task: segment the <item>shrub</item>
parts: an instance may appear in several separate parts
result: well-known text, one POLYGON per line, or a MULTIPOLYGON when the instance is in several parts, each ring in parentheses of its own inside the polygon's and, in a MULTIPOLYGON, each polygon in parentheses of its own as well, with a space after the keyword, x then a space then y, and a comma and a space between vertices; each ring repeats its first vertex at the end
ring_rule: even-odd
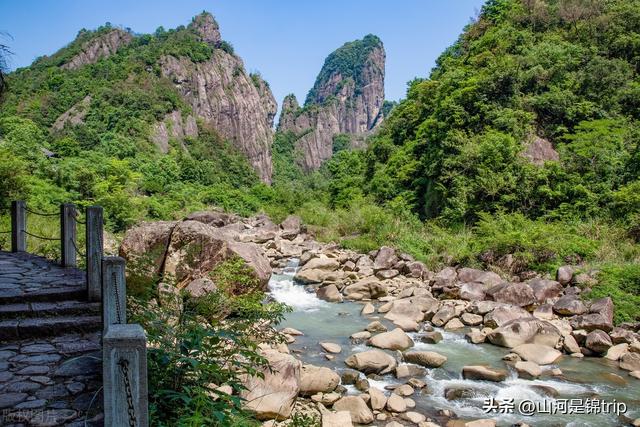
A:
POLYGON ((637 310, 640 305, 640 264, 635 263, 631 264, 607 264, 602 266, 598 275, 598 282, 587 296, 591 298, 611 297, 614 304, 614 319, 615 323, 626 322, 632 322, 640 320, 640 312, 637 310))
POLYGON ((185 294, 171 297, 163 295, 160 305, 138 300, 131 302, 133 321, 142 324, 148 336, 149 396, 151 421, 156 425, 200 426, 205 425, 217 426, 258 425, 251 415, 244 411, 239 393, 244 389, 241 379, 244 375, 261 376, 261 370, 268 369, 268 361, 258 353, 258 343, 274 344, 282 342, 282 338, 270 325, 280 322, 287 309, 283 304, 272 302, 264 303, 264 293, 255 289, 254 279, 236 258, 220 264, 213 275, 221 281, 221 288, 198 299, 192 299, 185 294), (216 390, 219 385, 228 385, 234 390, 232 395, 216 390), (229 292, 233 286, 234 291, 245 290, 247 294, 239 295, 229 292))

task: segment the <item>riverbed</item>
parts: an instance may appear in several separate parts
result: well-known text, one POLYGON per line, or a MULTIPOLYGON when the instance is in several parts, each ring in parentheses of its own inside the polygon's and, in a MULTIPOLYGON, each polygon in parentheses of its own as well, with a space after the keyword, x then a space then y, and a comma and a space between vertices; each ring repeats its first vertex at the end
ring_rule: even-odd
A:
MULTIPOLYGON (((501 426, 508 426, 518 422, 524 422, 533 426, 605 426, 628 425, 629 421, 640 417, 640 382, 603 358, 578 359, 564 355, 557 364, 544 366, 543 376, 535 380, 520 379, 502 359, 510 351, 490 344, 471 344, 465 340, 466 329, 458 332, 449 332, 436 328, 443 335, 443 340, 436 344, 420 343, 419 333, 409 333, 416 343, 412 349, 434 351, 446 356, 448 361, 440 368, 430 369, 422 379, 428 386, 410 397, 416 402, 416 411, 442 423, 447 422, 442 410, 450 410, 462 419, 492 418, 501 426), (463 379, 461 373, 464 365, 481 365, 509 369, 510 375, 506 381, 498 383, 463 379), (464 388, 468 397, 449 401, 443 396, 446 388, 464 388), (490 403, 490 398, 503 403, 500 408, 506 413, 488 412, 482 407, 490 403), (524 414, 517 411, 520 406, 523 410, 530 407, 548 413, 524 414), (590 400, 592 408, 584 411, 601 413, 581 413, 585 400, 590 400), (593 406, 594 399, 609 403, 612 407, 601 409, 603 405, 593 406), (551 371, 558 367, 562 372, 562 376, 554 376, 551 371), (571 414, 553 413, 554 409, 561 412, 564 405, 571 414), (626 405, 626 413, 617 415, 615 409, 622 410, 626 405), (514 408, 512 412, 508 400, 513 398, 514 408), (533 402, 521 405, 522 401, 533 402)), ((372 320, 379 320, 390 330, 396 327, 378 314, 361 315, 362 304, 355 302, 331 303, 318 299, 315 294, 293 280, 297 267, 297 259, 291 259, 281 274, 273 274, 269 284, 270 294, 276 300, 289 305, 294 309, 279 326, 295 328, 303 332, 289 348, 304 363, 328 367, 339 373, 347 368, 344 361, 350 354, 373 349, 365 344, 353 344, 348 336, 364 329, 372 320), (329 361, 318 343, 325 341, 342 345, 342 352, 329 361)), ((391 374, 376 380, 369 380, 370 386, 389 394, 385 387, 406 382, 391 374)), ((347 393, 354 394, 360 393, 352 386, 347 386, 347 393)), ((387 352, 395 356, 396 352, 387 352)))

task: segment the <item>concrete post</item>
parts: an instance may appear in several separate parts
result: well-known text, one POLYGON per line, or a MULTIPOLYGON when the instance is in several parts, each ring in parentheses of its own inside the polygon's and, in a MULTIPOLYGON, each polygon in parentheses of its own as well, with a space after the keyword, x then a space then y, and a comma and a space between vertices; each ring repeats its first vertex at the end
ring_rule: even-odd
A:
POLYGON ((126 293, 125 270, 125 260, 120 257, 104 257, 102 261, 102 301, 103 333, 107 333, 108 329, 115 324, 126 324, 126 293))
POLYGON ((103 211, 102 207, 96 206, 91 206, 86 208, 86 249, 87 287, 88 297, 89 301, 100 301, 102 292, 101 281, 102 276, 101 272, 103 252, 103 211))
POLYGON ((63 267, 77 267, 76 248, 76 210, 74 205, 69 203, 65 203, 60 205, 61 223, 61 263, 63 267))
POLYGON ((104 403, 104 426, 127 426, 148 427, 148 400, 146 338, 143 328, 136 324, 127 324, 125 325, 111 325, 103 338, 103 381, 104 403))
POLYGON ((23 252, 27 250, 26 233, 26 203, 23 201, 12 201, 11 212, 12 252, 23 252))

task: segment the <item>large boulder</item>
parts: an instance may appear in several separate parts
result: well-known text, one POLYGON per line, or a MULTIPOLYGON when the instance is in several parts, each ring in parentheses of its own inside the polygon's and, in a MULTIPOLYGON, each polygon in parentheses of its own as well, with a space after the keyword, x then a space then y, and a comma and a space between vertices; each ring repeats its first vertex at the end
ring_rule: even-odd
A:
POLYGON ((387 291, 386 286, 382 283, 375 277, 366 277, 353 284, 346 287, 343 292, 347 296, 354 294, 358 294, 363 296, 365 298, 372 299, 376 299, 387 295, 387 291))
POLYGON ((420 322, 424 320, 424 315, 419 306, 413 303, 410 298, 403 299, 392 301, 390 310, 385 314, 384 318, 391 321, 395 321, 401 319, 409 319, 416 322, 420 322))
POLYGON ((126 232, 119 249, 119 255, 127 261, 127 273, 142 278, 151 279, 155 278, 160 274, 164 259, 170 240, 172 231, 177 223, 176 221, 159 221, 157 222, 146 222, 131 228, 126 232))
POLYGON ((387 397, 381 391, 374 387, 371 387, 368 392, 370 399, 370 405, 372 410, 377 411, 382 410, 385 406, 387 401, 387 397))
POLYGON ((213 292, 217 289, 216 285, 208 278, 200 278, 192 281, 185 287, 185 291, 190 294, 194 298, 198 298, 206 295, 213 292))
POLYGON ((523 318, 510 321, 489 333, 487 337, 491 343, 505 347, 512 348, 522 344, 529 343, 547 345, 551 347, 555 347, 561 339, 561 333, 554 325, 546 321, 533 318, 523 318))
POLYGON ((316 292, 317 297, 320 299, 331 302, 343 302, 343 297, 337 287, 333 284, 329 284, 329 285, 318 288, 316 292))
POLYGON ((434 315, 431 320, 431 321, 435 326, 439 327, 443 326, 449 321, 457 315, 456 311, 454 306, 450 305, 443 305, 434 315))
POLYGON ((350 367, 358 370, 366 374, 374 373, 379 374, 385 374, 393 371, 397 365, 396 359, 383 351, 377 350, 372 350, 358 353, 356 353, 350 356, 345 360, 345 364, 350 367))
POLYGON ((577 315, 583 314, 587 312, 587 308, 584 303, 580 300, 578 296, 574 295, 566 295, 557 300, 553 306, 553 311, 558 314, 566 316, 577 315))
POLYGON ((303 229, 301 220, 298 216, 290 215, 279 225, 282 230, 280 234, 282 238, 290 240, 294 239, 303 229))
POLYGON ((500 305, 488 313, 484 317, 484 323, 486 327, 494 328, 498 328, 511 321, 523 318, 531 318, 530 313, 518 306, 506 305, 500 305))
POLYGON ((376 255, 375 260, 374 258, 373 268, 375 272, 382 270, 388 270, 392 268, 398 261, 397 257, 394 249, 386 246, 382 246, 376 255))
POLYGON ((421 262, 417 261, 411 261, 406 263, 404 269, 408 277, 420 279, 426 279, 430 273, 425 264, 421 262))
POLYGON ((244 376, 243 383, 245 388, 240 395, 245 401, 245 408, 254 413, 259 420, 268 420, 272 419, 283 420, 290 416, 297 396, 300 390, 300 379, 301 363, 292 356, 273 350, 268 350, 263 353, 269 363, 270 369, 265 369, 262 373, 264 377, 254 376, 244 376))
POLYGON ((469 268, 460 268, 457 272, 457 277, 459 282, 466 283, 477 283, 482 284, 486 289, 499 284, 503 281, 501 277, 497 274, 493 272, 480 270, 469 268))
POLYGON ((438 353, 430 351, 411 351, 403 353, 403 357, 406 362, 411 363, 430 368, 436 368, 441 366, 447 361, 447 357, 438 353))
POLYGON ((391 331, 378 334, 369 339, 368 344, 375 347, 391 350, 406 350, 414 345, 413 341, 401 328, 397 328, 391 331))
POLYGON ((265 289, 272 273, 271 265, 262 248, 258 245, 254 243, 245 243, 230 241, 227 247, 226 257, 235 256, 242 258, 265 289))
POLYGON ((538 344, 522 344, 513 348, 512 351, 520 356, 523 360, 535 363, 539 365, 545 365, 554 363, 559 358, 563 355, 561 352, 549 346, 538 344))
POLYGON ((534 379, 542 374, 542 370, 538 364, 534 362, 530 361, 517 361, 514 367, 520 378, 529 379, 534 379))
POLYGON ((340 376, 329 368, 310 365, 303 365, 300 380, 300 394, 304 396, 309 396, 318 392, 325 393, 333 391, 340 382, 340 376))
POLYGON ((626 370, 634 372, 635 371, 640 371, 640 353, 634 352, 629 352, 621 356, 620 361, 620 368, 626 370))
POLYGON ((339 412, 344 410, 350 414, 352 422, 359 424, 371 424, 374 420, 374 415, 365 402, 360 396, 344 396, 333 404, 333 409, 339 412))
POLYGON ((483 380, 495 382, 500 382, 505 380, 507 376, 507 371, 500 369, 496 369, 478 365, 468 366, 463 367, 462 375, 464 379, 477 380, 483 380))
POLYGON ((474 282, 470 282, 468 283, 464 283, 460 285, 458 293, 460 299, 470 301, 480 301, 484 300, 486 296, 485 291, 485 287, 482 283, 474 282))
POLYGON ((259 245, 252 243, 243 243, 232 240, 226 232, 222 230, 197 221, 188 220, 176 224, 173 230, 164 260, 164 276, 173 278, 180 288, 195 278, 204 277, 220 263, 234 256, 242 258, 262 285, 266 286, 271 274, 270 264, 259 245))
POLYGON ((603 318, 611 327, 606 329, 607 331, 611 330, 613 323, 614 305, 612 299, 609 297, 604 297, 592 301, 589 307, 589 312, 595 314, 600 314, 603 318))
POLYGON ((507 304, 523 307, 530 306, 536 302, 536 298, 533 291, 529 285, 525 283, 503 283, 493 287, 486 291, 487 296, 491 299, 497 302, 507 304))
POLYGON ((455 283, 457 277, 457 273, 454 267, 447 267, 446 268, 437 273, 433 278, 432 287, 436 289, 440 289, 445 288, 451 286, 455 283))
POLYGON ((535 297, 538 303, 545 303, 549 299, 558 297, 561 293, 563 289, 562 285, 559 282, 540 278, 532 279, 528 284, 533 291, 535 297))
POLYGON ((612 340, 607 333, 601 330, 596 329, 588 333, 585 342, 585 347, 594 352, 600 354, 606 353, 609 348, 613 346, 612 340))
POLYGON ((571 281, 573 277, 573 268, 570 266, 562 266, 558 268, 556 276, 557 281, 562 285, 567 285, 572 282, 571 281))
POLYGON ((613 327, 612 322, 607 319, 606 317, 601 314, 597 313, 589 313, 586 314, 574 316, 570 319, 570 323, 571 327, 575 330, 584 330, 589 332, 597 329, 609 332, 613 327))
POLYGON ((407 409, 407 405, 404 399, 400 396, 396 394, 391 394, 387 400, 386 405, 387 410, 391 412, 398 413, 405 412, 407 409))

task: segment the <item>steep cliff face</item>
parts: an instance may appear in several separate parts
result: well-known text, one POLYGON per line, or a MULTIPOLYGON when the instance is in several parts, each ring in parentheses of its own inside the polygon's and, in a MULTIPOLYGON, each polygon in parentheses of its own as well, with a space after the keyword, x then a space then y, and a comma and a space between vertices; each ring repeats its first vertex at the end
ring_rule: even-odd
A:
POLYGON ((116 53, 119 48, 131 42, 134 36, 120 29, 114 28, 104 34, 94 38, 83 45, 80 52, 74 56, 67 62, 60 67, 64 69, 75 70, 85 65, 94 63, 101 59, 116 53))
MULTIPOLYGON (((222 136, 231 140, 247 157, 263 181, 270 182, 272 173, 271 152, 273 119, 277 110, 277 104, 267 84, 257 75, 249 75, 245 70, 242 60, 233 54, 221 48, 215 48, 209 60, 196 63, 188 58, 163 55, 159 62, 161 74, 171 80, 184 99, 192 108, 195 114, 214 127, 222 136)), ((195 31, 203 41, 218 47, 221 41, 218 25, 210 14, 204 14, 195 18, 189 27, 195 31)))
POLYGON ((372 35, 368 35, 363 39, 347 43, 327 57, 323 67, 307 97, 302 109, 293 95, 287 96, 283 102, 283 108, 278 127, 283 132, 291 131, 298 136, 297 145, 303 155, 299 160, 305 170, 315 170, 333 154, 333 139, 338 134, 351 134, 354 144, 375 129, 383 119, 382 110, 384 99, 385 50, 380 39, 372 35))

